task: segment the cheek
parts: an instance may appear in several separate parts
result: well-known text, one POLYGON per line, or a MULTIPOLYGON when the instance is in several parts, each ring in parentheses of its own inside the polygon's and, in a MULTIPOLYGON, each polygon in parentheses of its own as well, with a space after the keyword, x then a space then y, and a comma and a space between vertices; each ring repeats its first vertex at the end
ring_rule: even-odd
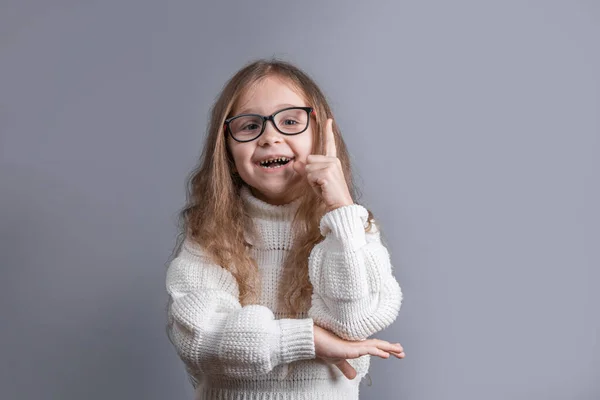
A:
POLYGON ((310 129, 305 132, 302 134, 307 134, 301 138, 301 143, 299 143, 303 153, 306 155, 312 154, 314 151, 313 147, 314 143, 313 137, 313 133, 312 129, 310 129))
POLYGON ((251 163, 251 158, 252 154, 252 150, 242 145, 238 144, 233 144, 230 148, 230 153, 235 164, 239 169, 243 164, 247 164, 251 163))

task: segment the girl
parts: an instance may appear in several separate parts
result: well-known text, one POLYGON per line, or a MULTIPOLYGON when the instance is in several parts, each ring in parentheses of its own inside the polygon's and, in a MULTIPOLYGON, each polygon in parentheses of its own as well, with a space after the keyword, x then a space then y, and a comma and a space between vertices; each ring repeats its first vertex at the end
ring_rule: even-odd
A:
POLYGON ((404 358, 403 346, 378 339, 366 339, 393 323, 400 309, 402 293, 393 275, 388 251, 381 241, 380 232, 371 212, 355 202, 348 152, 324 96, 313 80, 300 70, 287 62, 259 60, 248 65, 235 74, 225 86, 213 107, 200 165, 190 178, 187 204, 180 214, 181 234, 166 274, 166 288, 169 295, 168 334, 194 385, 196 399, 316 399, 341 400, 358 399, 360 379, 368 372, 371 356, 404 358))

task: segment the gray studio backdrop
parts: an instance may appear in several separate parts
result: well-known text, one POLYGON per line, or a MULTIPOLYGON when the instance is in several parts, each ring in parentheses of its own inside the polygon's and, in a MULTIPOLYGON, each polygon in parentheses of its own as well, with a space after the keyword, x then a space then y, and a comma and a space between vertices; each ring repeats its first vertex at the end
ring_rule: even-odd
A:
POLYGON ((184 181, 200 153, 209 108, 226 79, 244 64, 258 57, 278 57, 298 64, 316 79, 329 97, 351 153, 363 196, 359 201, 379 216, 405 300, 397 322, 377 336, 404 344, 407 359, 372 359, 372 386, 361 385, 361 399, 454 400, 595 400, 600 399, 599 317, 600 173, 600 5, 594 1, 429 1, 425 2, 269 1, 210 2, 196 1, 39 1, 3 0, 0 4, 0 305, 0 400, 192 399, 192 388, 164 332, 166 297, 164 286, 165 265, 175 240, 175 215, 184 202, 184 181))

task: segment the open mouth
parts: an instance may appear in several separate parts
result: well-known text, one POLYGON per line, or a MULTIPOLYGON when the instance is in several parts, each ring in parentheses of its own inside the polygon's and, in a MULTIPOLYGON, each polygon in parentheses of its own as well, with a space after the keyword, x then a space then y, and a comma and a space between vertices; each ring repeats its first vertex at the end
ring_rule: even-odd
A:
POLYGON ((272 169, 280 168, 286 165, 295 158, 280 157, 280 158, 271 159, 262 161, 258 163, 259 166, 263 168, 272 169))

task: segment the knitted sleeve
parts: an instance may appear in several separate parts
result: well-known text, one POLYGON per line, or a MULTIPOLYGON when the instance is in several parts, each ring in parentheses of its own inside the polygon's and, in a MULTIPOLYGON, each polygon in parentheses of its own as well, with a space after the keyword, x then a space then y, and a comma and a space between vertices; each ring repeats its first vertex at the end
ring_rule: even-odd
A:
POLYGON ((381 241, 379 230, 376 223, 372 224, 371 231, 365 232, 368 215, 368 211, 362 205, 354 204, 341 207, 328 212, 320 220, 320 230, 325 239, 313 248, 309 257, 309 277, 313 286, 312 303, 307 315, 313 318, 314 323, 333 332, 340 337, 349 340, 362 340, 382 330, 392 324, 398 315, 402 300, 402 291, 392 272, 392 268, 388 251, 381 241))
POLYGON ((200 372, 210 374, 220 374, 240 378, 248 378, 268 373, 277 365, 298 360, 315 358, 313 322, 312 318, 298 319, 275 319, 273 312, 269 308, 258 305, 241 306, 238 299, 239 291, 237 283, 233 275, 222 267, 212 263, 204 255, 191 253, 185 242, 181 251, 167 268, 166 287, 171 300, 168 312, 169 320, 169 334, 179 356, 187 365, 200 372))

